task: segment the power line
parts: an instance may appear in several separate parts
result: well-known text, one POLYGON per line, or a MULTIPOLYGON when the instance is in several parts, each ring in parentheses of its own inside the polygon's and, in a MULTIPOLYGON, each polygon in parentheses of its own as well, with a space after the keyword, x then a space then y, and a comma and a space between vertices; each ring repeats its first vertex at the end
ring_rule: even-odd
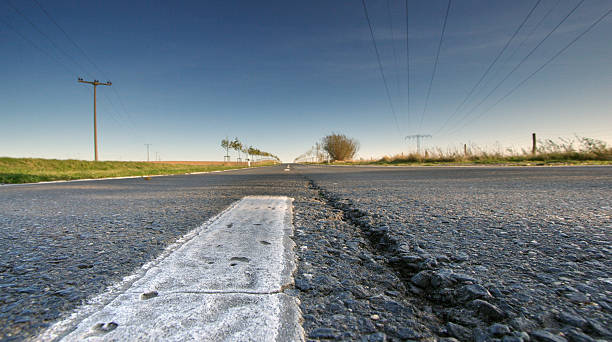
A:
MULTIPOLYGON (((83 74, 88 75, 86 69, 71 55, 63 49, 59 47, 59 45, 30 20, 26 15, 12 4, 10 0, 6 0, 7 4, 11 7, 33 27, 37 31, 47 39, 52 45, 54 47, 66 56, 76 65, 80 68, 83 74)), ((22 34, 6 21, 2 20, 6 26, 7 26, 20 36, 23 39, 40 51, 54 60, 67 71, 70 73, 79 75, 79 72, 74 69, 70 68, 55 56, 44 49, 22 34)), ((108 111, 111 115, 110 117, 117 122, 120 126, 124 126, 122 118, 123 116, 116 109, 114 105, 106 93, 104 93, 105 98, 112 108, 113 111, 108 111)), ((87 58, 89 58, 79 46, 67 34, 42 6, 38 3, 39 6, 52 22, 65 34, 67 38, 85 54, 87 58)), ((93 61, 89 61, 96 67, 97 67, 93 61)))
MULTIPOLYGON (((87 76, 88 74, 85 68, 71 55, 61 48, 45 33, 36 25, 22 12, 11 3, 10 0, 5 1, 21 16, 37 31, 47 39, 57 50, 61 52, 66 56, 76 65, 80 68, 83 73, 87 76)), ((37 2, 40 7, 43 11, 56 26, 61 30, 72 43, 80 49, 78 46, 57 23, 52 18, 44 8, 37 2)), ((120 121, 122 115, 115 109, 113 104, 105 93, 104 94, 113 109, 117 113, 117 117, 116 121, 121 125, 122 125, 120 121)), ((113 119, 115 119, 115 114, 112 112, 110 112, 113 119)), ((72 73, 75 71, 71 70, 70 72, 72 73)))
POLYGON ((67 71, 70 73, 75 73, 75 70, 72 69, 66 65, 60 60, 55 56, 38 45, 24 35, 20 32, 18 30, 2 17, 0 15, 0 21, 1 21, 10 29, 15 32, 18 36, 38 50, 49 57, 55 61, 67 71))
POLYGON ((128 127, 124 125, 125 120, 122 119, 123 115, 118 111, 117 110, 115 106, 106 92, 103 92, 104 98, 108 104, 109 105, 108 110, 108 111, 111 115, 111 117, 119 126, 124 127, 128 127))
MULTIPOLYGON (((557 0, 550 8, 545 14, 531 30, 529 33, 513 51, 510 55, 506 58, 504 63, 507 64, 514 59, 513 58, 517 53, 524 45, 533 35, 542 24, 560 3, 562 0, 557 0)), ((494 76, 490 78, 490 80, 485 83, 481 90, 488 88, 489 84, 495 79, 497 79, 497 76, 501 73, 501 69, 496 71, 494 76)))
POLYGON ((441 34, 438 46, 435 60, 431 78, 429 84, 424 107, 419 126, 419 130, 422 125, 425 114, 427 109, 430 96, 434 78, 437 68, 440 53, 446 28, 448 18, 451 5, 451 0, 449 0, 448 3, 444 20, 441 34))
POLYGON ((396 127, 400 136, 402 135, 397 118, 393 104, 388 85, 384 72, 383 66, 381 61, 380 54, 376 42, 371 22, 369 16, 365 0, 362 0, 362 4, 363 6, 364 12, 369 28, 373 45, 376 55, 378 63, 379 69, 384 85, 384 86, 390 107, 391 111, 393 115, 396 127))
POLYGON ((95 68, 103 74, 103 76, 107 77, 108 75, 105 74, 97 65, 87 54, 68 34, 51 15, 40 3, 38 0, 33 0, 42 11, 48 18, 65 36, 86 58, 95 68))
POLYGON ((522 86, 530 79, 543 69, 559 56, 563 53, 577 41, 581 38, 596 26, 600 22, 605 18, 612 13, 612 9, 610 9, 595 21, 586 29, 577 36, 554 55, 550 58, 543 64, 524 79, 503 96, 495 102, 495 103, 469 122, 466 122, 460 129, 464 127, 468 124, 480 118, 498 104, 500 103, 522 86))
POLYGON ((114 103, 109 96, 105 93, 104 92, 104 96, 106 100, 109 104, 112 109, 112 110, 117 116, 118 120, 122 121, 121 122, 117 121, 120 125, 121 126, 129 128, 133 132, 135 133, 134 128, 136 127, 129 120, 128 122, 129 117, 124 113, 118 110, 114 103), (125 125, 123 124, 127 122, 130 125, 125 125))
POLYGON ((122 99, 122 98, 119 93, 118 90, 114 89, 117 87, 113 87, 112 89, 116 96, 123 111, 126 115, 127 121, 132 127, 136 127, 136 125, 132 120, 131 115, 130 117, 129 112, 126 108, 122 99))
POLYGON ((541 0, 537 0, 533 7, 530 10, 527 15, 520 24, 491 63, 490 63, 488 67, 477 82, 471 89, 467 95, 451 115, 447 119, 439 129, 433 134, 436 134, 443 130, 450 121, 459 111, 467 101, 489 73, 493 67, 497 62, 523 27, 538 6, 541 2, 541 0))
POLYGON ((395 65, 395 69, 396 83, 398 94, 400 93, 400 81, 399 68, 399 64, 395 43, 395 39, 394 28, 391 10, 390 0, 387 0, 386 3, 387 11, 387 15, 389 20, 389 24, 391 33, 391 42, 394 59, 395 65))
POLYGON ((81 71, 85 70, 82 65, 63 49, 58 45, 55 42, 52 38, 44 32, 36 25, 21 11, 15 6, 13 4, 10 0, 5 0, 8 5, 14 10, 23 18, 38 32, 44 37, 59 51, 63 54, 75 64, 81 71))
POLYGON ((541 45, 571 16, 585 0, 581 0, 552 30, 521 60, 492 90, 475 106, 462 117, 458 122, 458 123, 465 120, 481 105, 511 76, 541 45))
MULTIPOLYGON (((0 16, 0 21, 4 24, 15 33, 22 39, 28 43, 33 47, 48 57, 55 62, 69 73, 74 74, 78 74, 78 72, 65 64, 58 57, 53 54, 49 52, 24 35, 13 26, 5 19, 0 16)), ((83 91, 87 91, 84 88, 83 91)))
POLYGON ((531 30, 529 33, 514 50, 512 54, 510 54, 506 60, 507 61, 511 61, 512 59, 521 48, 532 36, 546 19, 560 3, 561 1, 562 0, 557 0, 557 1, 545 14, 531 30))
POLYGON ((406 18, 406 58, 407 80, 407 127, 410 128, 410 62, 409 51, 410 53, 409 44, 409 13, 408 0, 405 0, 406 18))
MULTIPOLYGON (((70 36, 63 28, 53 17, 42 5, 38 0, 33 0, 41 10, 47 17, 64 35, 83 55, 92 66, 100 72, 104 76, 108 79, 108 74, 101 69, 89 56, 83 48, 74 40, 70 36)), ((117 87, 111 87, 112 91, 115 93, 123 110, 123 114, 119 111, 116 110, 114 105, 105 93, 105 96, 119 116, 125 117, 129 124, 135 126, 130 117, 117 90, 115 88, 117 87)))

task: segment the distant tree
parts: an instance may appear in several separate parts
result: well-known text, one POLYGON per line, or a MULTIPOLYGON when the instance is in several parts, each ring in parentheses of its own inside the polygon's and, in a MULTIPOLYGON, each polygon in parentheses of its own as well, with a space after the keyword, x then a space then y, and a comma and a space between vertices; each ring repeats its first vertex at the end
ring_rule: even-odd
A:
POLYGON ((221 147, 226 151, 224 158, 227 158, 229 161, 229 152, 231 141, 230 143, 229 139, 222 139, 221 143, 221 147))
POLYGON ((254 157, 258 155, 258 150, 252 146, 249 146, 246 150, 247 155, 254 159, 254 157))
POLYGON ((246 158, 246 160, 251 160, 251 154, 249 153, 250 149, 250 147, 248 147, 244 146, 241 151, 245 154, 246 158))
POLYGON ((237 151, 239 160, 241 158, 241 154, 240 154, 243 149, 243 145, 236 136, 235 139, 231 142, 230 143, 230 148, 231 148, 236 151, 237 151))
POLYGON ((332 133, 322 139, 322 146, 325 151, 329 154, 332 160, 337 161, 341 161, 350 159, 354 157, 359 148, 359 143, 356 139, 350 138, 343 134, 332 133))

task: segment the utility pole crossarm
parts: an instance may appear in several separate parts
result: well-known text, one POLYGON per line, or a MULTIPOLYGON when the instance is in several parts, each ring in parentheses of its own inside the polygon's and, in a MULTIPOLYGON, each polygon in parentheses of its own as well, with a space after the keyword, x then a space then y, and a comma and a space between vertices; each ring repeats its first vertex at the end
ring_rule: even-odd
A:
POLYGON ((101 85, 110 86, 112 85, 112 82, 108 81, 104 83, 101 82, 97 80, 91 81, 86 81, 81 78, 78 78, 78 82, 80 83, 84 83, 91 84, 95 86, 101 85))

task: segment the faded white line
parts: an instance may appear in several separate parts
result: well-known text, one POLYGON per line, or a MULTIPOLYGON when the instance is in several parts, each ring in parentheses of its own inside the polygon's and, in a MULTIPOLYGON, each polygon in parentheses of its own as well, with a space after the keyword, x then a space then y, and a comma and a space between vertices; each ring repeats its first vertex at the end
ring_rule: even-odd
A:
POLYGON ((246 340, 269 341, 304 340, 300 322, 301 317, 296 298, 284 294, 283 290, 293 282, 292 274, 295 269, 292 235, 292 199, 285 197, 256 196, 244 198, 207 224, 193 231, 167 250, 156 261, 146 264, 137 274, 127 277, 122 283, 75 312, 68 318, 55 324, 36 339, 42 341, 171 340, 175 341, 204 340, 246 340))

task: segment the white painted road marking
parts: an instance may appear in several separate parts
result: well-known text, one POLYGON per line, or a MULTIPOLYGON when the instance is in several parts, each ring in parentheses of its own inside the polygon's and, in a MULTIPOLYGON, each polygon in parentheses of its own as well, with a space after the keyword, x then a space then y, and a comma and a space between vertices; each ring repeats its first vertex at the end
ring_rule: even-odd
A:
POLYGON ((292 284, 295 267, 294 244, 292 240, 292 198, 257 196, 244 198, 208 224, 198 228, 193 236, 179 246, 169 247, 170 251, 152 263, 144 266, 141 274, 128 277, 129 283, 105 301, 95 302, 79 310, 68 319, 57 323, 36 339, 42 341, 60 340, 65 341, 126 341, 130 340, 201 341, 235 340, 240 341, 299 341, 305 339, 300 323, 301 316, 296 298, 284 294, 283 289, 292 284))

